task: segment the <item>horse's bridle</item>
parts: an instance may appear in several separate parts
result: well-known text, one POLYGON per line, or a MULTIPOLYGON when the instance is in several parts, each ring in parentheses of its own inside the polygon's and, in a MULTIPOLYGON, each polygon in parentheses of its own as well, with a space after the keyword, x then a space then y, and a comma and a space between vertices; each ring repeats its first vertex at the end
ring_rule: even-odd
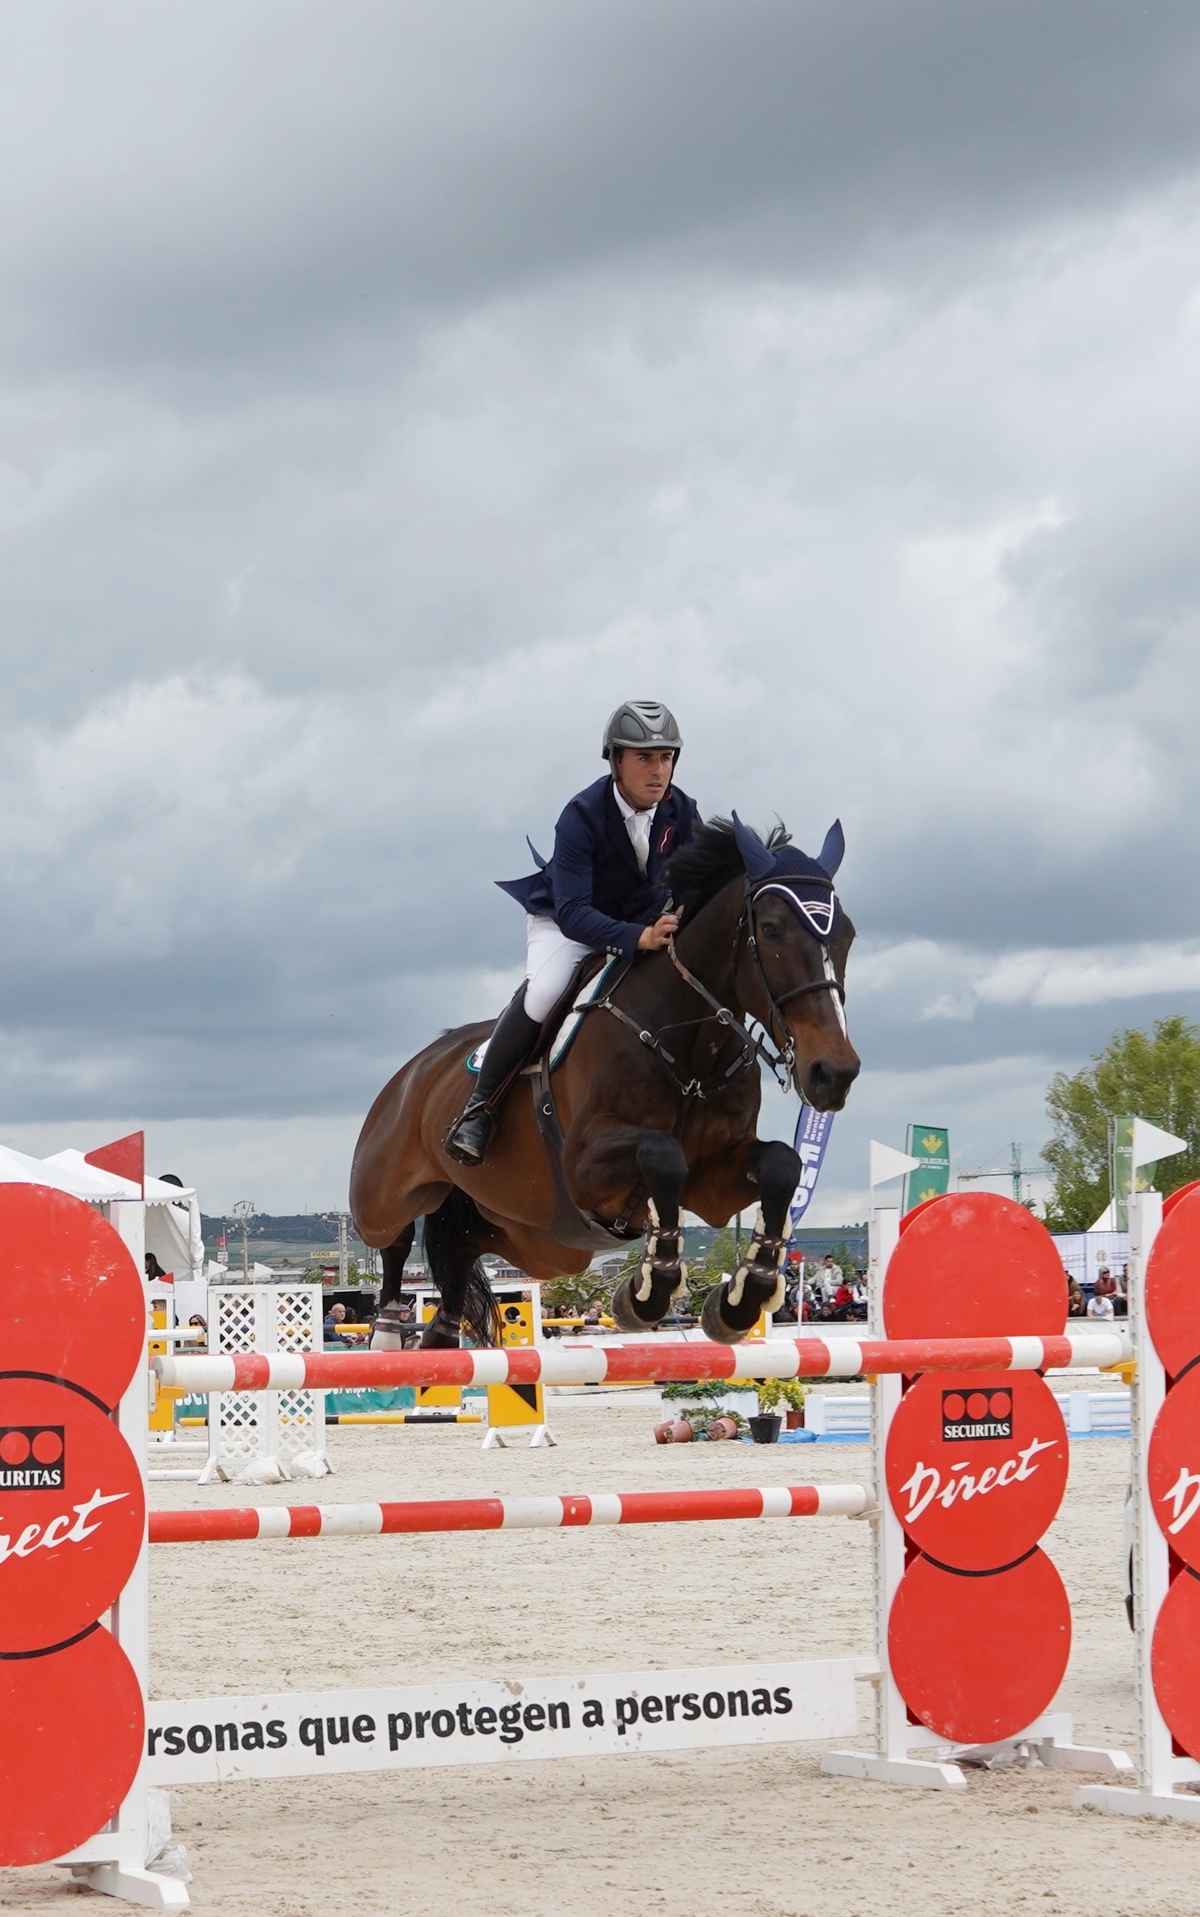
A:
MULTIPOLYGON (((704 1100, 758 1060, 765 1064, 784 1090, 792 1088, 796 1051, 781 1008, 797 996, 831 990, 844 1005, 845 990, 835 973, 823 940, 822 945, 826 977, 801 984, 776 997, 769 986, 760 959, 754 925, 754 906, 759 893, 769 885, 782 890, 778 878, 756 884, 748 875, 745 884, 744 903, 734 943, 734 969, 744 940, 766 1003, 771 1025, 762 1024, 769 1043, 747 1030, 742 1020, 689 971, 677 954, 673 936, 668 941, 667 950, 673 966, 685 983, 712 1009, 700 1018, 665 1025, 653 1032, 641 1027, 606 995, 593 1003, 594 1008, 608 1011, 659 1057, 670 1077, 687 1100, 704 1100), (676 1058, 661 1041, 664 1033, 715 1021, 740 1041, 739 1055, 716 1080, 682 1079, 675 1070, 676 1058)), ((826 886, 833 892, 833 879, 805 875, 805 883, 826 886)))

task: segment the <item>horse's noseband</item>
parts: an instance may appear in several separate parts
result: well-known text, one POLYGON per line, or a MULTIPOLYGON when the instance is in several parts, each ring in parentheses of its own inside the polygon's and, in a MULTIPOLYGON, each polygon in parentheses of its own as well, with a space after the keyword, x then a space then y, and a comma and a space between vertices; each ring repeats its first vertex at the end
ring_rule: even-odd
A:
MULTIPOLYGON (((739 927, 738 942, 744 933, 747 949, 768 1007, 771 1020, 771 1037, 779 1048, 772 1056, 765 1047, 759 1052, 784 1090, 791 1085, 795 1063, 795 1048, 781 1008, 795 997, 826 991, 833 992, 844 1006, 845 986, 838 980, 828 953, 826 938, 822 938, 801 902, 786 884, 770 879, 756 886, 747 877, 744 908, 739 927), (754 907, 758 898, 767 891, 778 893, 789 899, 805 927, 822 945, 825 976, 792 988, 777 997, 772 991, 763 970, 754 927, 754 907), (783 1030, 783 1040, 780 1044, 776 1025, 783 1030)), ((804 884, 827 887, 830 894, 828 934, 836 921, 837 909, 832 879, 805 874, 804 884)))

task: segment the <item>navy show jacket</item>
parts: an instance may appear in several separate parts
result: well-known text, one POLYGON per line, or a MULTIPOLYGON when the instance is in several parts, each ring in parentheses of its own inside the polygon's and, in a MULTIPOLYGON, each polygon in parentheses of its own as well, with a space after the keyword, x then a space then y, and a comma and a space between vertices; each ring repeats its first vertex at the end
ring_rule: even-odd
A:
POLYGON ((528 878, 496 882, 531 914, 552 917, 566 936, 593 950, 631 957, 643 927, 657 919, 668 900, 662 870, 670 854, 689 839, 699 814, 696 802, 672 785, 657 806, 652 825, 647 873, 642 876, 625 821, 617 804, 611 775, 606 774, 571 800, 557 822, 553 858, 528 878))

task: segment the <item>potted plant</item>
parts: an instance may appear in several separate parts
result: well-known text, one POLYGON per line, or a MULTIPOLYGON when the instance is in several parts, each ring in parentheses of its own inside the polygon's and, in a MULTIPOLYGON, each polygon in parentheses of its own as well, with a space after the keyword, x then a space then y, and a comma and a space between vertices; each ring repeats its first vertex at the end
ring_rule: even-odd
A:
POLYGON ((809 1390, 796 1379, 777 1380, 780 1385, 782 1402, 786 1407, 786 1429, 791 1430, 803 1428, 805 1424, 805 1404, 809 1390))
POLYGON ((775 1409, 780 1405, 787 1406, 789 1427, 793 1429, 791 1417, 795 1416, 797 1425, 803 1422, 803 1408, 806 1394, 803 1386, 793 1379, 773 1378, 757 1381, 755 1387, 758 1404, 758 1414, 749 1420, 750 1433, 755 1443, 765 1444, 777 1442, 783 1418, 775 1409))
POLYGON ((672 1416, 654 1428, 656 1441, 660 1443, 687 1442, 694 1438, 711 1441, 728 1441, 739 1437, 746 1426, 746 1420, 735 1410, 726 1410, 724 1403, 730 1389, 729 1381, 716 1380, 701 1382, 681 1381, 663 1385, 661 1395, 672 1416), (674 1401, 681 1401, 677 1411, 674 1401))

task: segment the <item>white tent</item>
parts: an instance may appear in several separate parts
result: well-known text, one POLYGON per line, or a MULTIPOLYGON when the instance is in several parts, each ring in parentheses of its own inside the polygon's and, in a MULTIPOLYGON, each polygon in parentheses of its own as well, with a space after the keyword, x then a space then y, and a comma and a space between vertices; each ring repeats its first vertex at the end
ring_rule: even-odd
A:
MULTIPOLYGON (((196 1190, 147 1176, 144 1181, 145 1223, 145 1248, 180 1285, 203 1281, 205 1260, 200 1212, 196 1190)), ((136 1199, 141 1196, 135 1183, 90 1165, 79 1150, 69 1149, 52 1155, 41 1164, 79 1180, 81 1185, 90 1180, 120 1189, 94 1192, 94 1197, 136 1199)), ((79 1196, 93 1196, 92 1192, 79 1191, 79 1196)))
POLYGON ((207 1293, 200 1210, 196 1190, 146 1176, 143 1192, 133 1181, 89 1163, 81 1150, 65 1149, 42 1160, 0 1144, 0 1183, 36 1183, 60 1190, 89 1203, 119 1207, 110 1216, 119 1223, 121 1205, 137 1204, 141 1224, 129 1223, 134 1239, 120 1226, 140 1266, 143 1247, 173 1279, 177 1321, 185 1322, 192 1313, 207 1314, 207 1293))
POLYGON ((42 1184, 91 1202, 108 1202, 137 1196, 136 1189, 125 1180, 84 1163, 81 1154, 60 1154, 59 1159, 79 1160, 78 1166, 53 1160, 40 1160, 9 1147, 0 1146, 0 1182, 42 1184))

